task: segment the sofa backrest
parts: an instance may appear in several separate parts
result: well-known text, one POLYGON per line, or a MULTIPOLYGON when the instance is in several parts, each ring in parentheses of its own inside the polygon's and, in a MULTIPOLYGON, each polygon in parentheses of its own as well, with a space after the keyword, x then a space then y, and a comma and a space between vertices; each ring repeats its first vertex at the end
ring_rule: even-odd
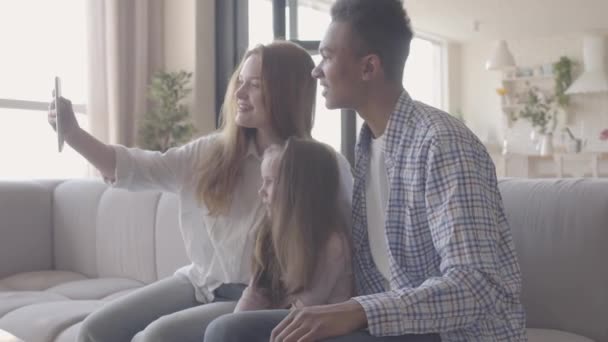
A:
MULTIPOLYGON (((178 201, 175 196, 157 193, 133 193, 109 188, 99 181, 85 180, 71 180, 58 183, 24 182, 0 182, 0 235, 4 246, 14 246, 16 248, 0 249, 0 258, 5 255, 16 260, 10 264, 11 269, 0 269, 0 276, 10 275, 12 271, 38 270, 52 268, 51 259, 56 269, 76 271, 92 277, 126 277, 147 282, 172 274, 176 269, 188 263, 178 224, 178 201)), ((577 179, 544 180, 532 179, 501 179, 499 184, 523 276, 523 297, 528 327, 564 330, 586 336, 600 342, 608 341, 608 180, 577 179)))
POLYGON ((188 263, 178 223, 178 200, 176 196, 157 192, 129 192, 124 190, 111 188, 99 181, 89 180, 69 180, 58 185, 55 189, 53 199, 53 212, 55 268, 79 272, 91 277, 124 277, 149 283, 171 274, 178 268, 188 263))
POLYGON ((608 342, 608 180, 573 179, 540 180, 536 179, 502 179, 499 184, 507 216, 513 235, 523 278, 522 299, 526 310, 528 327, 557 329, 580 334, 600 342, 608 342))
POLYGON ((55 183, 45 183, 30 181, 0 181, 0 279, 16 273, 46 269, 50 269, 53 265, 52 222, 52 196, 55 183))

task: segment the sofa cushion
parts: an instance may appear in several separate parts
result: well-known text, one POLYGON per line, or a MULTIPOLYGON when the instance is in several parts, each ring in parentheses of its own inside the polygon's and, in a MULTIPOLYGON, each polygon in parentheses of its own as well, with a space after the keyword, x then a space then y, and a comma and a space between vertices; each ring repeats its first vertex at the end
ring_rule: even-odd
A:
POLYGON ((103 305, 103 301, 61 301, 29 305, 12 311, 0 319, 0 329, 4 329, 25 341, 31 342, 42 341, 52 341, 65 330, 81 321, 89 314, 103 305))
POLYGON ((53 263, 52 224, 52 188, 34 182, 20 181, 0 181, 0 238, 0 261, 11 261, 9 262, 0 262, 0 279, 13 274, 24 272, 51 268, 53 263))
POLYGON ((180 228, 178 214, 179 210, 178 207, 179 201, 176 195, 170 194, 163 194, 160 199, 158 205, 156 221, 156 228, 155 232, 156 236, 155 243, 157 279, 161 279, 174 274, 177 269, 190 263, 185 250, 185 246, 180 228))
POLYGON ((98 277, 115 277, 135 279, 146 283, 150 283, 157 280, 156 273, 154 243, 156 210, 160 196, 159 192, 145 192, 133 193, 118 189, 110 189, 104 193, 100 200, 96 224, 97 258, 98 277))
POLYGON ((53 197, 53 207, 54 247, 55 268, 59 269, 70 270, 84 274, 89 278, 97 277, 96 232, 95 218, 97 217, 99 201, 103 193, 107 190, 107 186, 100 181, 90 180, 71 180, 62 183, 56 187, 53 197))
POLYGON ((48 289, 46 292, 54 293, 62 295, 70 299, 77 300, 86 300, 101 299, 110 295, 129 289, 141 287, 143 283, 134 280, 121 278, 99 278, 95 279, 89 279, 76 281, 62 284, 48 289))
POLYGON ((0 286, 19 291, 41 291, 64 283, 86 279, 84 275, 75 272, 65 271, 48 270, 46 271, 39 271, 22 273, 13 275, 0 280, 0 286))
POLYGON ((548 329, 527 329, 528 338, 528 342, 594 342, 594 341, 585 337, 561 331, 548 329))
POLYGON ((597 341, 608 341, 608 275, 606 264, 608 257, 608 230, 606 226, 608 219, 608 180, 586 179, 567 179, 549 180, 527 179, 506 179, 499 182, 507 217, 512 231, 522 275, 522 301, 525 308, 528 326, 562 330, 586 336, 597 341))
POLYGON ((0 318, 12 311, 25 306, 36 303, 67 300, 66 297, 59 294, 50 293, 35 291, 15 291, 13 292, 0 292, 0 318))

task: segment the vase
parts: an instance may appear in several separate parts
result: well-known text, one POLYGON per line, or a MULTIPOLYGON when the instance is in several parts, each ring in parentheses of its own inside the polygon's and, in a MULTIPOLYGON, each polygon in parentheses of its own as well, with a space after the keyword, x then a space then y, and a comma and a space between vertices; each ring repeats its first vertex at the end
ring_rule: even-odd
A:
POLYGON ((549 156, 553 154, 553 137, 552 133, 546 133, 541 136, 540 147, 540 151, 539 151, 541 156, 549 156))
POLYGON ((540 148, 540 139, 539 139, 542 135, 539 133, 533 128, 531 132, 530 133, 530 140, 532 144, 533 148, 535 152, 538 152, 540 148))

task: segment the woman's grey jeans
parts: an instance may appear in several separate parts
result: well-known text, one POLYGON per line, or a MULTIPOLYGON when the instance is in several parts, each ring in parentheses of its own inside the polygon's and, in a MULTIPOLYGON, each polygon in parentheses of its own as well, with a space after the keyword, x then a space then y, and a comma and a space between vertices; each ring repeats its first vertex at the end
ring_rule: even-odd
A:
POLYGON ((216 298, 214 302, 205 304, 196 301, 194 288, 189 279, 182 275, 175 275, 146 286, 107 304, 87 317, 81 326, 78 338, 78 342, 115 342, 144 341, 148 342, 173 341, 203 341, 204 334, 206 327, 211 321, 219 316, 232 312, 245 286, 240 284, 229 284, 223 285, 215 291, 216 298))

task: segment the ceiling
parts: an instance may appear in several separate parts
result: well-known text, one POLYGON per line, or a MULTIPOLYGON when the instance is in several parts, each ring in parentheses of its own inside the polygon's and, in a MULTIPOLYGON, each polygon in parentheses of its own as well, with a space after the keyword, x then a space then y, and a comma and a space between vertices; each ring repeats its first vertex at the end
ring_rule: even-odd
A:
POLYGON ((502 38, 509 39, 575 34, 580 34, 587 31, 597 31, 608 32, 608 0, 403 0, 405 7, 409 14, 416 31, 431 33, 451 40, 462 41, 496 39, 502 38), (479 22, 477 33, 475 29, 475 22, 479 22))
MULTIPOLYGON (((588 31, 600 31, 608 33, 608 0, 403 0, 405 7, 409 14, 416 31, 434 34, 449 40, 461 41, 527 38, 574 34, 578 35, 588 31), (475 22, 478 22, 478 31, 474 31, 475 22)), ((334 0, 296 0, 302 4, 328 11, 334 0)))

